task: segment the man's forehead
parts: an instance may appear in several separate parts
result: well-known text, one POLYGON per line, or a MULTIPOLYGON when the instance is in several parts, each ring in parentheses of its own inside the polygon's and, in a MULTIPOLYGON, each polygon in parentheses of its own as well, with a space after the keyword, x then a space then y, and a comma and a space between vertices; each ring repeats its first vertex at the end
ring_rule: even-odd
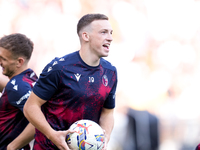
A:
POLYGON ((8 50, 2 47, 0 47, 0 54, 4 56, 5 57, 9 58, 12 57, 12 53, 8 50))
POLYGON ((103 29, 106 28, 104 29, 112 30, 112 28, 110 22, 107 20, 94 20, 91 24, 91 26, 96 27, 103 29))

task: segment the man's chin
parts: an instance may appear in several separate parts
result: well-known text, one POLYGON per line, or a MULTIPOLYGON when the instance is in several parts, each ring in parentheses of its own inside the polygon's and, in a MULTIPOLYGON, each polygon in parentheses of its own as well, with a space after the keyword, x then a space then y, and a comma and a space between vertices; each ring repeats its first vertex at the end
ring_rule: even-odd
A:
POLYGON ((108 54, 110 53, 105 53, 101 56, 104 57, 108 57, 108 54))
POLYGON ((2 74, 6 76, 8 76, 8 74, 7 73, 3 71, 2 74))

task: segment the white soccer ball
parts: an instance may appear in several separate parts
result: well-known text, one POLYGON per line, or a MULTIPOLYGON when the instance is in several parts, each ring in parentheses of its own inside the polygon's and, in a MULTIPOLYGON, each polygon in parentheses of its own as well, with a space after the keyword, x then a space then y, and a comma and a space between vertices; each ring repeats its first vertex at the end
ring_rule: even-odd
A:
POLYGON ((68 145, 70 149, 75 150, 100 150, 103 148, 105 140, 105 137, 102 128, 96 123, 93 121, 84 119, 82 120, 77 121, 70 126, 70 129, 74 130, 77 132, 70 134, 67 135, 67 140, 66 140, 68 145))

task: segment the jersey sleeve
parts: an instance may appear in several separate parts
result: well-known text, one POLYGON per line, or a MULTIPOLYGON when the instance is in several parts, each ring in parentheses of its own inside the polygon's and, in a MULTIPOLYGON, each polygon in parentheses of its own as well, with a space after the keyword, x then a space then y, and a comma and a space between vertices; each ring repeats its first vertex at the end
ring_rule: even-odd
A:
POLYGON ((113 109, 115 106, 115 98, 116 94, 117 82, 118 82, 117 79, 118 81, 117 76, 117 70, 115 70, 113 77, 113 79, 114 83, 110 93, 109 94, 104 104, 104 107, 109 109, 113 109))
POLYGON ((44 68, 44 69, 42 73, 41 72, 40 76, 33 89, 33 92, 39 97, 44 100, 49 100, 54 94, 58 87, 60 79, 60 70, 57 66, 53 66, 52 64, 53 62, 49 64, 44 68))
POLYGON ((23 107, 28 98, 29 97, 32 90, 32 88, 29 83, 25 82, 22 82, 22 83, 11 88, 9 87, 10 86, 6 87, 7 94, 8 96, 8 100, 10 104, 18 108, 23 112, 23 107))

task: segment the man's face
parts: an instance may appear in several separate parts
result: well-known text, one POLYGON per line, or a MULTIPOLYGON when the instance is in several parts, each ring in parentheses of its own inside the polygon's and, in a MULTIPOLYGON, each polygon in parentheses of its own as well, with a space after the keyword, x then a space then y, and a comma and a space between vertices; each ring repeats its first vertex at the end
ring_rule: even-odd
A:
POLYGON ((17 67, 16 66, 17 60, 13 58, 11 52, 1 47, 0 48, 0 64, 2 67, 2 74, 3 74, 9 77, 10 78, 13 76, 17 67))
POLYGON ((97 21, 93 21, 90 26, 91 26, 91 32, 89 34, 90 38, 89 43, 90 41, 90 47, 95 54, 97 54, 98 57, 107 57, 109 52, 109 48, 111 43, 113 39, 112 38, 112 33, 113 31, 111 26, 108 20, 95 20, 97 21))

